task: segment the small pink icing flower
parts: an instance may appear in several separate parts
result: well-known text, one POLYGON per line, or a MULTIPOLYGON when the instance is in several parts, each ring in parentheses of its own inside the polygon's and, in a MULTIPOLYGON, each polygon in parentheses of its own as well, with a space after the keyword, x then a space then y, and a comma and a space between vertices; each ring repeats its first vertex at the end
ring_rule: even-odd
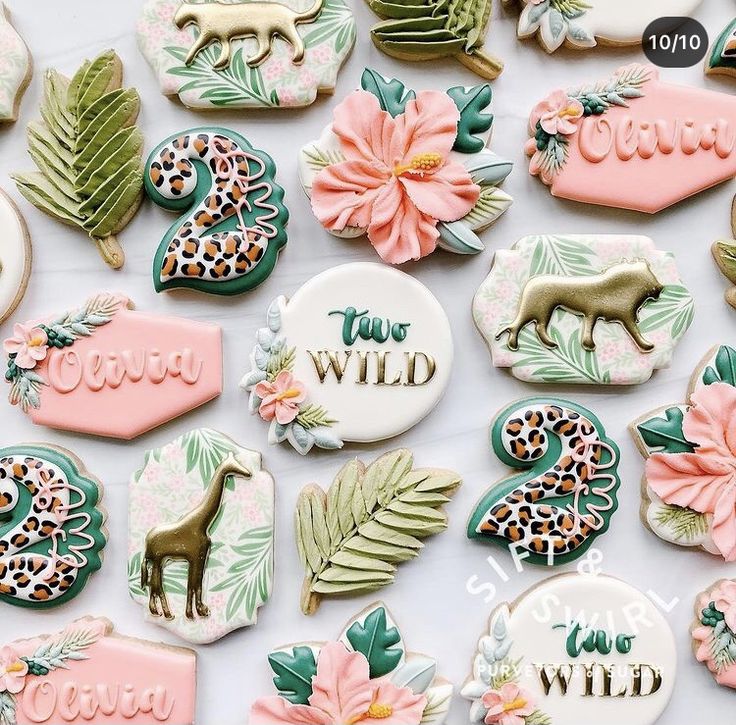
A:
POLYGON ((693 509, 701 513, 713 514, 711 535, 716 546, 726 561, 736 561, 736 388, 723 382, 697 388, 692 397, 692 404, 683 417, 683 434, 687 441, 696 446, 693 453, 655 453, 646 462, 646 474, 649 485, 665 503, 693 509))
POLYGON ((450 97, 439 91, 420 92, 415 99, 408 102, 404 112, 394 117, 381 109, 377 98, 364 90, 351 93, 335 110, 333 128, 347 161, 329 165, 315 176, 311 194, 312 207, 318 220, 330 231, 341 231, 348 227, 366 229, 370 241, 382 259, 393 264, 419 259, 435 251, 438 237, 437 223, 456 221, 468 214, 479 198, 480 187, 474 183, 468 171, 450 156, 457 134, 459 111, 450 97))
POLYGON ((312 679, 312 693, 308 698, 309 705, 293 705, 281 696, 259 698, 251 709, 249 725, 419 725, 426 705, 426 696, 414 694, 409 688, 396 686, 386 678, 370 679, 368 662, 363 654, 348 651, 341 642, 331 642, 323 647, 318 657, 317 672, 312 679))
POLYGON ((13 329, 13 336, 5 340, 3 346, 6 353, 16 355, 15 363, 19 368, 32 369, 36 367, 37 363, 42 361, 46 358, 48 347, 48 340, 46 332, 42 328, 16 323, 13 329))
POLYGON ((290 423, 297 417, 299 410, 299 404, 305 400, 306 396, 305 386, 300 382, 295 380, 293 374, 283 369, 272 382, 265 381, 258 383, 255 389, 255 394, 262 399, 259 409, 260 416, 265 420, 270 422, 275 418, 279 424, 286 425, 290 423))
POLYGON ((579 100, 569 97, 564 90, 556 90, 548 98, 541 102, 533 109, 530 119, 530 126, 535 133, 538 122, 547 134, 554 135, 560 134, 565 135, 571 135, 577 130, 577 126, 584 113, 583 105, 579 100))
POLYGON ((483 705, 488 709, 484 722, 488 725, 525 725, 525 718, 532 714, 535 710, 532 698, 528 692, 516 684, 510 682, 501 686, 500 690, 490 690, 482 696, 483 705))
POLYGON ((717 610, 724 614, 726 624, 732 632, 736 633, 736 581, 732 580, 725 580, 718 585, 710 594, 710 600, 713 601, 717 610))
POLYGON ((12 694, 17 694, 22 691, 25 683, 25 678, 28 672, 28 665, 25 661, 21 660, 17 653, 9 646, 4 646, 0 651, 0 692, 8 692, 12 694))

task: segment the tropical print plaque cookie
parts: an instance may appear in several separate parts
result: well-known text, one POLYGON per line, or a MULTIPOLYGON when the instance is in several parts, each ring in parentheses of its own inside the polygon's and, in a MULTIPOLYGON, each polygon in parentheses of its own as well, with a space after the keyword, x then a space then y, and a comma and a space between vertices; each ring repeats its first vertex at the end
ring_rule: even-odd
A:
POLYGON ((691 629, 692 643, 696 659, 707 667, 719 685, 736 689, 736 580, 724 579, 716 583, 697 597, 695 608, 695 621, 691 629))
POLYGON ((185 106, 196 109, 262 108, 289 108, 311 105, 319 95, 333 93, 339 71, 352 50, 356 35, 355 22, 347 0, 273 0, 213 2, 190 2, 179 0, 146 0, 137 27, 139 47, 156 74, 163 95, 177 97, 185 106))
POLYGON ((723 344, 709 351, 694 372, 685 403, 662 407, 641 417, 631 425, 632 436, 646 461, 642 492, 642 521, 653 533, 665 541, 679 546, 700 548, 729 562, 736 561, 736 444, 730 434, 736 412, 736 350, 723 344))
POLYGON ((345 442, 372 442, 394 437, 414 426, 434 409, 449 381, 453 357, 452 333, 446 314, 432 293, 417 280, 392 268, 373 263, 353 263, 330 268, 304 284, 290 299, 280 296, 269 307, 266 317, 267 326, 258 330, 248 372, 241 381, 241 387, 249 393, 249 410, 269 424, 268 437, 270 444, 287 442, 303 456, 315 447, 330 450, 341 448, 345 442))
POLYGON ((5 725, 31 725, 35 723, 73 724, 134 723, 138 725, 193 725, 195 716, 196 656, 192 650, 115 635, 111 621, 103 618, 85 617, 74 622, 58 633, 7 643, 0 650, 0 721, 5 725))
POLYGON ((492 11, 492 0, 462 0, 458 2, 444 2, 440 0, 394 0, 388 3, 381 0, 367 0, 372 10, 384 19, 372 27, 371 36, 376 46, 389 56, 408 61, 434 61, 442 58, 453 57, 481 77, 491 80, 495 79, 503 71, 503 62, 486 48, 486 34, 492 11))
POLYGON ((677 671, 677 657, 673 633, 667 621, 651 600, 632 586, 606 575, 564 574, 550 578, 521 595, 514 603, 502 603, 492 612, 487 632, 480 638, 473 662, 472 674, 462 689, 462 695, 471 701, 470 722, 496 725, 589 725, 594 722, 601 725, 654 725, 665 710, 674 690, 677 671))
POLYGON ((473 303, 473 315, 477 328, 489 346, 494 366, 510 369, 513 376, 530 383, 637 384, 648 381, 654 370, 669 366, 676 345, 693 320, 693 300, 680 279, 673 254, 657 250, 651 239, 641 236, 613 235, 536 235, 523 238, 509 250, 497 250, 490 274, 477 291, 473 303))
POLYGON ((682 200, 734 177, 736 171, 736 96, 694 87, 673 84, 660 80, 660 71, 653 66, 633 64, 618 69, 608 78, 553 91, 533 108, 529 121, 529 137, 525 149, 530 158, 529 171, 547 185, 554 196, 575 201, 651 213, 656 213, 682 200))
POLYGON ((217 127, 200 127, 171 136, 152 151, 146 165, 145 188, 152 201, 167 210, 181 214, 160 242, 153 262, 153 280, 156 291, 185 288, 221 295, 232 295, 253 289, 270 275, 287 240, 286 226, 290 215, 283 203, 284 190, 276 181, 276 166, 270 155, 253 147, 244 137, 233 131, 217 127))
POLYGON ((0 122, 14 122, 17 118, 21 100, 30 82, 33 68, 31 55, 24 41, 13 26, 10 20, 10 14, 5 4, 0 1, 0 122))
POLYGON ((619 451, 596 416, 584 407, 564 400, 548 398, 528 398, 512 404, 498 414, 491 426, 491 443, 494 453, 502 462, 515 470, 514 474, 496 483, 484 494, 471 515, 467 529, 468 538, 488 541, 507 548, 515 559, 528 559, 530 563, 551 566, 566 564, 584 555, 597 537, 605 533, 618 506, 617 495, 620 483, 618 471, 619 451))
POLYGON ((409 90, 399 80, 389 80, 368 68, 362 75, 361 89, 350 94, 334 111, 333 122, 317 140, 306 145, 299 154, 299 175, 316 217, 326 229, 337 236, 352 240, 366 235, 381 259, 396 265, 430 255, 437 247, 459 254, 477 254, 485 248, 476 234, 490 226, 511 204, 513 199, 497 187, 512 171, 512 165, 486 149, 494 119, 489 110, 493 94, 489 85, 450 88, 447 92, 409 90))
POLYGON ((417 725, 421 723, 444 724, 453 696, 453 685, 437 674, 438 664, 432 657, 408 651, 405 641, 391 614, 382 602, 376 602, 351 620, 336 640, 328 642, 308 642, 280 647, 269 654, 268 659, 278 695, 257 698, 250 711, 249 725, 281 725, 349 723, 371 725, 417 725))
POLYGON ((161 625, 192 643, 209 643, 236 629, 256 624, 259 609, 270 598, 273 575, 274 480, 262 467, 260 453, 241 447, 225 435, 210 429, 195 429, 164 446, 147 453, 143 467, 133 475, 130 486, 128 557, 129 590, 133 599, 143 607, 147 621, 161 625))

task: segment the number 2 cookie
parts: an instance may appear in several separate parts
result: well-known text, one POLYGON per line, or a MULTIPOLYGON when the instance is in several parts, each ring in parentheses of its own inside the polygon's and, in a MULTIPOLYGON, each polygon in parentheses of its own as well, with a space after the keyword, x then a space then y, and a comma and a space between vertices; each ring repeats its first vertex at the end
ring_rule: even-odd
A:
POLYGON ((736 445, 731 432, 736 413, 736 349, 723 345, 709 351, 694 372, 685 404, 668 406, 652 411, 631 424, 631 433, 646 462, 642 491, 642 520, 653 533, 665 541, 679 546, 700 548, 727 561, 736 561, 736 445))
POLYGON ((515 474, 495 484, 480 500, 470 518, 467 530, 469 538, 487 540, 507 547, 516 556, 543 565, 561 565, 577 559, 585 553, 597 537, 605 533, 618 506, 617 494, 620 483, 618 472, 619 451, 615 443, 607 437, 602 424, 589 410, 568 401, 543 398, 530 398, 516 402, 498 414, 491 427, 491 441, 494 452, 502 462, 517 470, 515 474))
POLYGON ((632 64, 618 69, 611 77, 565 89, 555 90, 533 108, 529 121, 529 139, 526 145, 530 173, 547 185, 554 196, 586 203, 656 213, 684 199, 734 177, 736 173, 736 100, 733 95, 663 82, 654 66, 632 64))
POLYGON ((648 381, 654 370, 669 366, 677 343, 690 326, 693 316, 693 299, 678 274, 673 254, 657 250, 649 237, 617 235, 540 235, 524 237, 509 250, 497 250, 490 274, 477 291, 472 305, 475 324, 490 348, 494 366, 510 368, 512 375, 529 383, 638 384, 648 381))
POLYGON ((351 52, 356 36, 355 21, 347 1, 339 0, 260 0, 253 2, 190 2, 179 0, 146 0, 138 26, 138 44, 156 74, 162 93, 168 96, 177 96, 186 107, 198 109, 257 108, 283 108, 307 106, 314 102, 319 94, 332 94, 341 67, 351 52))
POLYGON ((592 575, 566 574, 550 578, 521 595, 515 602, 498 606, 491 615, 487 634, 481 637, 473 662, 472 673, 461 692, 471 703, 470 722, 492 725, 588 725, 594 722, 601 725, 655 725, 667 706, 675 687, 677 659, 674 637, 666 619, 646 596, 632 586, 604 574, 592 575))
POLYGON ((247 140, 235 132, 215 127, 202 127, 178 134, 162 142, 150 155, 146 165, 145 186, 152 201, 168 210, 186 212, 166 233, 154 257, 153 278, 156 291, 184 287, 215 294, 232 295, 253 289, 269 276, 287 239, 286 228, 289 215, 283 203, 283 189, 275 182, 276 166, 267 153, 253 148, 247 140))

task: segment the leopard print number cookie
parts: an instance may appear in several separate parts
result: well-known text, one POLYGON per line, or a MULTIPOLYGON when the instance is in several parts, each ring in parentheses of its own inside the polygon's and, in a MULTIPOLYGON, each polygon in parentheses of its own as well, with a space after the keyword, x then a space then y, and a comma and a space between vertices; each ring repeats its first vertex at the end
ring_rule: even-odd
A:
POLYGON ((567 401, 536 398, 530 398, 512 404, 497 416, 491 428, 492 447, 499 459, 520 472, 494 485, 477 504, 468 524, 468 538, 488 539, 506 546, 516 559, 526 559, 535 564, 560 565, 576 559, 585 553, 596 537, 606 532, 617 506, 617 493, 620 483, 617 469, 619 454, 616 444, 607 437, 600 421, 587 409, 567 401))
POLYGON ((166 233, 155 256, 153 272, 154 285, 157 291, 183 287, 220 295, 235 295, 255 288, 269 276, 287 239, 286 228, 289 214, 283 203, 283 190, 275 181, 276 168, 272 158, 264 152, 253 148, 247 140, 235 132, 215 127, 205 127, 191 130, 171 137, 156 147, 147 161, 145 179, 146 191, 155 203, 171 211, 185 212, 166 233))

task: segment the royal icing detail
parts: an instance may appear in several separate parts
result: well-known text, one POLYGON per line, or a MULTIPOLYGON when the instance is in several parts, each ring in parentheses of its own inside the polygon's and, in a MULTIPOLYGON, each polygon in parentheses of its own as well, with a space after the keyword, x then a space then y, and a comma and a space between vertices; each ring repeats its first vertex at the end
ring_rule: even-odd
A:
POLYGON ((90 475, 79 459, 65 449, 42 444, 12 446, 0 449, 0 519, 0 601, 22 606, 40 608, 62 604, 73 598, 82 590, 91 574, 99 569, 106 540, 104 525, 105 514, 98 504, 102 494, 102 484, 90 475))
POLYGON ((657 251, 651 239, 641 236, 615 235, 538 235, 524 237, 509 250, 497 250, 491 272, 475 294, 472 311, 477 328, 489 346, 495 367, 508 367, 516 378, 529 382, 595 384, 639 384, 647 381, 655 370, 669 366, 676 345, 692 323, 694 309, 693 300, 680 279, 672 253, 657 251))
POLYGON ((143 468, 133 475, 130 486, 128 571, 130 596, 144 608, 146 620, 165 627, 192 643, 210 643, 238 628, 256 624, 258 610, 270 598, 273 575, 274 481, 268 472, 262 469, 260 453, 242 447, 220 432, 205 428, 194 430, 147 454, 143 468))
POLYGON ((370 725, 377 723, 417 725, 421 722, 443 725, 450 707, 453 691, 453 685, 437 674, 437 663, 432 657, 407 651, 402 635, 388 610, 382 602, 376 602, 350 621, 336 641, 316 643, 310 642, 282 647, 271 652, 268 657, 278 695, 257 699, 251 708, 249 725, 285 725, 303 723, 349 723, 370 725))
POLYGON ((256 333, 257 342, 250 357, 251 371, 241 380, 241 387, 250 393, 249 410, 270 424, 269 443, 289 442, 303 456, 315 446, 324 449, 341 448, 344 441, 371 442, 393 437, 411 428, 433 410, 448 384, 453 358, 453 345, 449 321, 437 300, 420 282, 397 270, 373 263, 354 263, 331 268, 311 279, 289 300, 279 296, 268 309, 267 326, 256 333))
POLYGON ((439 247, 460 254, 476 254, 485 248, 476 233, 488 228, 511 204, 513 199, 497 187, 512 171, 512 164, 486 150, 494 118, 488 111, 493 94, 488 84, 468 88, 457 86, 446 91, 412 91, 397 80, 389 80, 367 68, 362 77, 362 90, 353 92, 335 109, 333 124, 325 129, 320 138, 302 148, 299 159, 299 176, 319 222, 337 237, 356 238, 365 234, 382 259, 394 265, 424 257, 439 247))
POLYGON ((606 532, 617 506, 619 450, 595 415, 585 408, 564 400, 541 398, 528 398, 513 404, 498 414, 491 426, 491 442, 494 453, 504 463, 515 469, 517 473, 495 484, 477 504, 468 524, 467 533, 470 538, 491 540, 534 564, 559 565, 575 560, 584 554, 596 538, 606 532))
POLYGON ((384 19, 372 27, 371 36, 376 46, 389 56, 407 61, 424 61, 453 57, 475 73, 489 80, 497 78, 503 70, 503 62, 485 48, 485 38, 492 8, 492 0, 464 0, 454 3, 445 3, 440 0, 394 0, 390 3, 379 0, 366 0, 372 10, 384 19))
POLYGON ((215 127, 203 127, 172 136, 157 147, 150 155, 146 165, 145 185, 148 194, 155 203, 171 211, 186 212, 171 227, 160 244, 154 259, 153 272, 154 285, 157 291, 185 287, 216 294, 231 295, 253 289, 267 278, 275 266, 280 251, 287 242, 286 226, 289 215, 283 203, 283 189, 275 182, 276 166, 269 154, 253 148, 239 133, 215 127))
MULTIPOLYGON (((549 54, 563 46, 578 50, 594 48, 599 42, 604 45, 632 45, 641 43, 643 33, 651 22, 662 17, 676 17, 691 16, 703 0, 649 0, 643 3, 637 0, 519 0, 522 9, 517 28, 517 34, 520 39, 537 37, 540 44, 549 54)), ((502 0, 509 6, 516 4, 516 0, 502 0)))
POLYGON ((323 597, 334 595, 355 595, 375 590, 393 582, 397 563, 417 557, 423 545, 419 539, 445 531, 448 524, 443 507, 461 483, 459 475, 452 471, 440 469, 413 469, 414 458, 410 450, 400 449, 383 455, 367 466, 357 459, 351 460, 340 470, 327 492, 315 484, 303 489, 297 501, 296 519, 296 537, 299 554, 306 574, 302 591, 301 609, 306 615, 315 613, 323 597))
POLYGON ((736 561, 736 449, 729 433, 736 410, 736 349, 726 346, 712 348, 696 369, 691 382, 686 403, 654 410, 633 423, 631 429, 635 442, 646 459, 644 479, 642 516, 645 525, 663 540, 684 547, 698 547, 727 561, 736 561))
POLYGON ((736 18, 733 18, 716 39, 709 53, 706 57, 705 66, 705 72, 709 75, 717 75, 736 76, 736 18))
POLYGON ((4 3, 0 2, 0 68, 0 121, 16 122, 21 100, 30 82, 32 74, 32 60, 27 46, 10 21, 10 14, 4 3))
POLYGON ((677 656, 673 634, 665 618, 646 596, 626 583, 605 575, 564 574, 548 579, 525 593, 512 604, 502 603, 491 614, 487 635, 480 638, 471 676, 460 693, 471 702, 470 721, 492 725, 584 725, 593 722, 603 725, 654 725, 667 706, 675 686, 677 656))
POLYGON ((356 34, 355 21, 348 4, 343 0, 262 0, 255 2, 201 3, 176 0, 146 0, 138 26, 139 47, 156 74, 162 93, 168 96, 176 96, 189 108, 283 108, 308 106, 320 95, 334 92, 338 74, 354 45, 356 34))
POLYGON ((732 285, 726 292, 724 296, 726 300, 732 307, 736 308, 736 197, 734 197, 731 208, 731 228, 734 239, 726 241, 718 241, 713 244, 711 248, 712 254, 717 265, 722 273, 729 281, 732 285))
POLYGON ((736 101, 732 95, 661 82, 657 68, 635 64, 618 69, 610 79, 565 90, 555 90, 531 112, 526 153, 530 158, 530 173, 541 178, 554 196, 594 204, 654 213, 733 177, 736 173, 736 101))
POLYGON ((91 298, 81 308, 66 312, 57 317, 15 325, 12 335, 2 343, 8 359, 5 377, 10 386, 9 401, 26 412, 34 423, 60 429, 130 440, 218 396, 222 388, 221 329, 216 325, 134 312, 132 301, 121 295, 103 293, 91 298))
POLYGON ((0 722, 21 725, 72 723, 101 725, 118 723, 192 725, 195 711, 196 667, 195 653, 189 649, 159 645, 113 634, 113 624, 105 619, 88 617, 72 623, 58 634, 13 642, 3 647, 0 654, 0 722))
POLYGON ((53 69, 47 72, 44 79, 44 93, 40 111, 43 120, 28 125, 28 150, 39 171, 12 174, 21 194, 32 204, 51 217, 86 232, 107 264, 116 269, 123 266, 125 257, 116 235, 124 229, 136 213, 143 197, 142 151, 144 142, 142 134, 135 124, 140 110, 140 99, 136 90, 122 88, 123 66, 119 57, 111 49, 82 65, 70 81, 53 69))
POLYGON ((699 595, 696 601, 695 612, 696 619, 691 631, 696 659, 707 666, 719 685, 736 689, 736 581, 724 579, 716 583, 709 589, 699 595))
POLYGON ((31 271, 32 253, 30 238, 24 219, 14 203, 4 192, 0 191, 0 227, 4 231, 0 237, 0 322, 4 321, 17 307, 24 295, 31 271))

